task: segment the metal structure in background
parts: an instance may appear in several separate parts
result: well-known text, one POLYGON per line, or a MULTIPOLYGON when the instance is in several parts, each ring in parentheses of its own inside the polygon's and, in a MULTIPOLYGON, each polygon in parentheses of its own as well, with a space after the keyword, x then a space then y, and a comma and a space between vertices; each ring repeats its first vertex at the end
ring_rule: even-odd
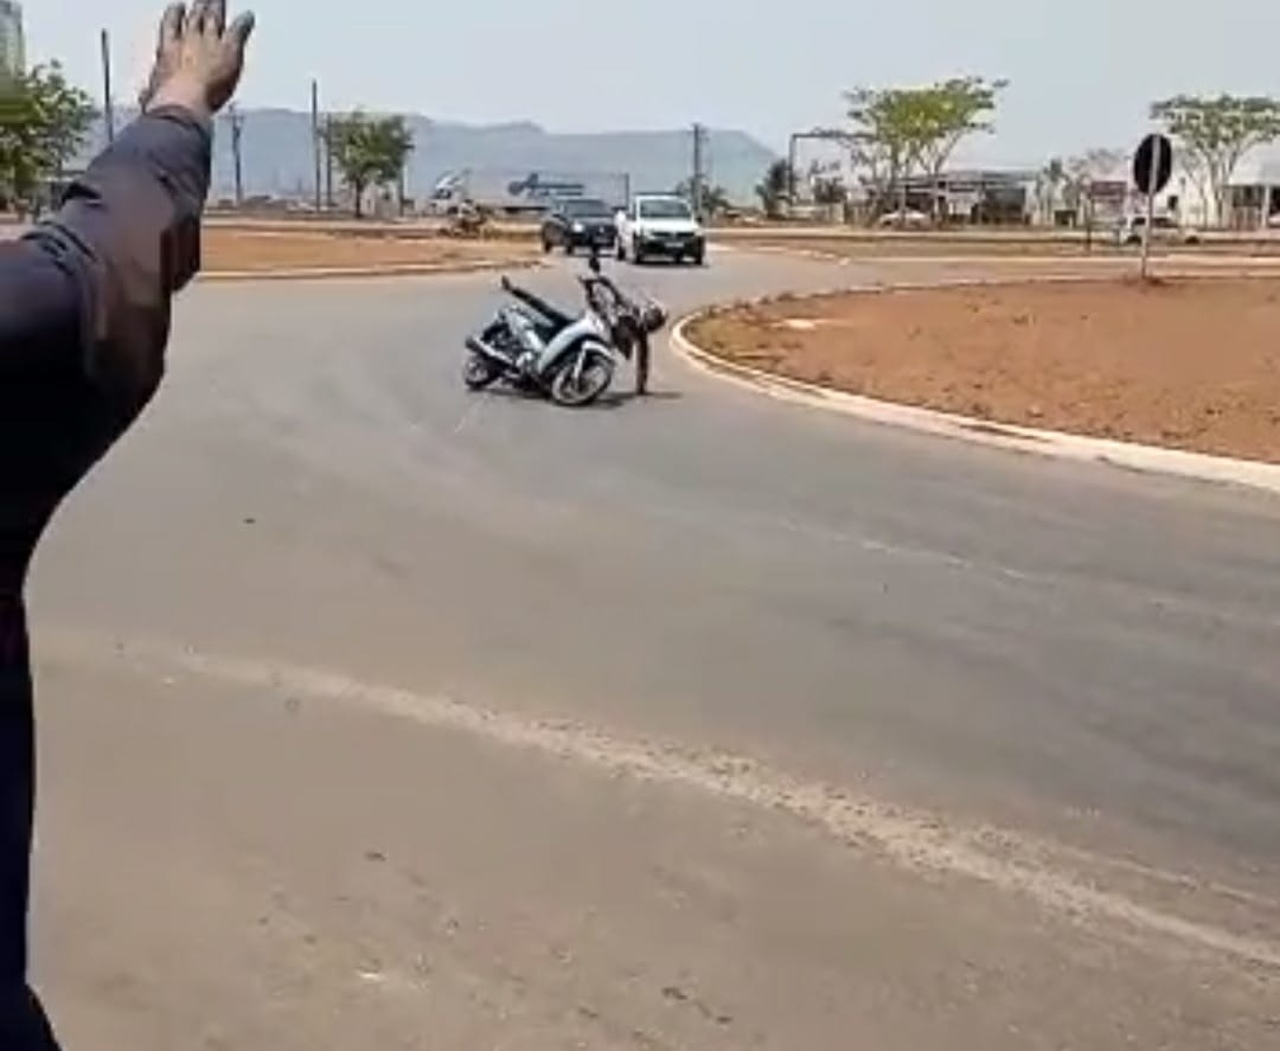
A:
POLYGON ((103 110, 104 127, 108 146, 115 141, 115 112, 113 94, 111 52, 109 31, 104 28, 100 31, 100 53, 102 72, 103 110))
POLYGON ((798 146, 801 141, 848 142, 849 134, 838 129, 815 128, 806 131, 794 132, 789 136, 788 151, 788 204, 794 206, 796 202, 797 184, 798 146))

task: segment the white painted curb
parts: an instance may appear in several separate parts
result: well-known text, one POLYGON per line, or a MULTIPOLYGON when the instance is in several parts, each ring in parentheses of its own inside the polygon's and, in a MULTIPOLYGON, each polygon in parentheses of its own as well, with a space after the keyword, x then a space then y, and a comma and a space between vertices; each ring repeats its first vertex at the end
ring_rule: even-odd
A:
MULTIPOLYGON (((871 422, 1009 450, 1067 460, 1098 463, 1143 472, 1246 487, 1280 494, 1280 464, 1237 459, 1012 425, 870 398, 821 386, 726 360, 694 344, 684 332, 689 325, 721 308, 707 307, 685 316, 673 327, 669 345, 676 354, 704 373, 785 402, 845 414, 871 422)), ((1007 283, 980 279, 929 284, 837 289, 832 291, 874 294, 888 290, 1007 283)), ((1079 281, 1093 279, 1081 277, 1052 280, 1079 281)), ((803 299, 832 292, 806 294, 803 299)))
MULTIPOLYGON (((933 254, 922 252, 915 254, 845 254, 821 249, 780 245, 721 245, 716 250, 736 254, 771 255, 811 260, 845 267, 849 266, 927 264, 944 265, 984 264, 999 266, 1061 266, 1131 267, 1137 264, 1137 255, 1116 252, 1091 254, 1082 251, 1038 254, 1029 254, 971 251, 967 253, 933 254)), ((1280 268, 1280 255, 1240 255, 1212 252, 1197 253, 1177 253, 1153 256, 1153 265, 1158 268, 1168 266, 1176 267, 1174 274, 1196 273, 1199 269, 1215 272, 1222 269, 1257 270, 1269 272, 1280 268)))

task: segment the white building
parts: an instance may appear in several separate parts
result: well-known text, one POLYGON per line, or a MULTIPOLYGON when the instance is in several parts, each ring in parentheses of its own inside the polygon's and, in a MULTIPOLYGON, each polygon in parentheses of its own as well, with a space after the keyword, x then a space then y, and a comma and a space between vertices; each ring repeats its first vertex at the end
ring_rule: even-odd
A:
POLYGON ((0 0, 0 74, 13 74, 25 69, 25 46, 22 11, 21 6, 13 0, 0 0))
POLYGON ((1227 225, 1237 229, 1253 229, 1280 225, 1280 145, 1273 145, 1254 151, 1244 158, 1232 177, 1228 205, 1227 225))
MULTIPOLYGON (((1221 215, 1207 180, 1192 166, 1186 165, 1177 152, 1170 184, 1155 198, 1155 212, 1176 218, 1185 225, 1200 228, 1227 228, 1243 230, 1280 225, 1280 145, 1254 150, 1241 161, 1231 179, 1221 215)), ((1115 150, 1101 164, 1083 173, 1095 225, 1103 225, 1145 210, 1146 201, 1133 184, 1131 158, 1115 150)), ((1033 212, 1035 222, 1062 222, 1065 212, 1073 212, 1077 203, 1068 181, 1052 187, 1042 175, 1037 184, 1033 212)))

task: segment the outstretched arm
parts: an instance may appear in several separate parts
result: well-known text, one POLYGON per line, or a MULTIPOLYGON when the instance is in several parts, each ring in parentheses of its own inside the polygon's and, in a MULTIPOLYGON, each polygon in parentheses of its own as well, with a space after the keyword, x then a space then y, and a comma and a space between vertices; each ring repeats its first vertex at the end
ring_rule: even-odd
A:
POLYGON ((136 121, 73 183, 59 212, 20 241, 0 246, 0 379, 9 397, 35 386, 48 395, 55 380, 104 386, 103 392, 137 404, 119 406, 136 414, 159 380, 169 327, 170 299, 198 270, 200 219, 209 183, 211 136, 208 118, 175 106, 153 110, 136 121))
POLYGON ((172 5, 162 20, 153 75, 143 102, 146 112, 73 183, 58 213, 19 242, 0 244, 0 544, 0 564, 14 563, 15 552, 28 552, 51 511, 138 415, 158 386, 163 370, 172 295, 189 281, 199 267, 200 221, 210 179, 211 115, 227 102, 239 79, 253 16, 245 14, 228 27, 224 0, 197 0, 189 7, 172 5))
POLYGON ((171 296, 188 282, 199 268, 200 221, 211 175, 211 117, 228 101, 240 78, 253 16, 245 13, 228 26, 225 0, 196 0, 190 6, 171 4, 161 22, 154 69, 142 101, 146 112, 73 183, 58 214, 19 242, 0 246, 0 463, 6 480, 42 478, 41 486, 69 488, 136 416, 159 384, 169 329, 171 296))

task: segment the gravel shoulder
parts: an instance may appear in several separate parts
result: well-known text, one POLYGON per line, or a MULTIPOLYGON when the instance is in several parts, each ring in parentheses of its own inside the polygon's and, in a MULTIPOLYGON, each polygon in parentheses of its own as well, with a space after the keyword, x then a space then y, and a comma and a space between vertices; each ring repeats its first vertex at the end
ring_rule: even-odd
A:
POLYGON ((1031 283, 781 298, 716 312, 690 326, 689 337, 698 345, 730 360, 861 395, 999 422, 1271 462, 1280 458, 1280 279, 1235 277, 1217 279, 1183 278, 1147 284, 1115 278, 1065 283, 1031 283))

